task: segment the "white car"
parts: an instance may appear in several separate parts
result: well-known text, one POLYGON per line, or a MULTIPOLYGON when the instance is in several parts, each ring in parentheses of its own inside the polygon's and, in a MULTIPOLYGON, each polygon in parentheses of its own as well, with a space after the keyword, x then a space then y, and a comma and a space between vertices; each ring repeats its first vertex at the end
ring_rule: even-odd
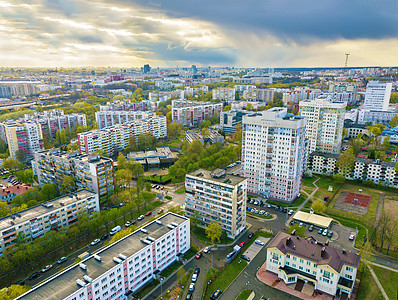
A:
POLYGON ((195 283, 191 283, 189 287, 189 291, 192 292, 195 290, 195 283))
POLYGON ((289 210, 288 211, 288 215, 292 215, 294 212, 295 211, 291 209, 289 210))
POLYGON ((197 274, 193 274, 192 278, 192 282, 196 282, 197 281, 197 277, 198 275, 197 274))
POLYGON ((264 215, 265 213, 264 209, 263 211, 262 209, 259 213, 260 215, 264 215))
POLYGON ((255 240, 255 244, 262 246, 266 245, 263 243, 265 242, 263 242, 259 240, 255 240))
POLYGON ((209 253, 211 249, 211 248, 212 247, 208 246, 204 248, 203 252, 205 253, 209 253))
POLYGON ((51 269, 52 267, 52 265, 48 265, 44 267, 41 271, 43 273, 51 269))
POLYGON ((352 234, 349 236, 349 240, 352 241, 354 240, 355 236, 356 235, 352 234))
POLYGON ((322 233, 323 236, 326 236, 328 232, 327 228, 326 230, 325 228, 324 231, 322 233))
POLYGON ((100 241, 100 239, 95 239, 95 240, 91 242, 92 247, 93 246, 99 243, 100 241))
POLYGON ((140 221, 144 219, 144 215, 142 215, 138 217, 138 221, 140 221))

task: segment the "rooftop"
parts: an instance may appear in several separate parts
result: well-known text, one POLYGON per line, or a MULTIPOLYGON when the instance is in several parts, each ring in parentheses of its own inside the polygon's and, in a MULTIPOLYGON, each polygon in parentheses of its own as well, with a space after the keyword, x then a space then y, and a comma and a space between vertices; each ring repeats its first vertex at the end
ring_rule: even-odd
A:
POLYGON ((345 265, 353 266, 357 269, 360 261, 360 255, 335 248, 317 241, 314 237, 303 238, 288 234, 283 232, 279 232, 267 247, 267 249, 276 247, 279 250, 285 254, 290 253, 314 262, 319 265, 328 265, 338 272, 340 272, 342 267, 345 265))
POLYGON ((30 189, 31 189, 35 188, 33 187, 28 184, 20 184, 13 186, 8 186, 10 187, 0 189, 0 194, 1 196, 5 196, 13 193, 19 195, 23 194, 25 192, 30 189))
POLYGON ((69 152, 61 151, 58 149, 54 149, 50 150, 44 150, 36 152, 40 155, 44 155, 50 157, 56 157, 61 158, 65 160, 75 160, 80 161, 86 163, 98 163, 113 162, 112 158, 103 157, 96 154, 90 155, 84 154, 80 154, 77 152, 69 152))
POLYGON ((218 176, 217 177, 218 173, 223 173, 219 171, 219 169, 215 170, 211 170, 203 169, 201 168, 186 175, 192 176, 197 178, 201 178, 221 183, 232 186, 234 186, 240 183, 245 180, 246 180, 246 178, 229 174, 225 174, 218 176), (216 173, 216 177, 214 176, 216 173))
POLYGON ((171 213, 169 213, 163 216, 139 229, 115 243, 94 254, 101 257, 101 261, 96 260, 93 255, 81 262, 87 266, 86 270, 81 269, 78 264, 67 269, 63 272, 33 289, 17 299, 64 299, 81 288, 76 282, 77 278, 84 282, 83 276, 87 274, 93 281, 107 271, 116 266, 113 258, 121 254, 129 257, 147 246, 141 239, 145 239, 149 236, 156 240, 172 230, 166 226, 175 223, 179 225, 190 219, 171 213), (146 229, 147 233, 143 233, 142 229, 146 229), (158 221, 162 222, 159 225, 158 221))
POLYGON ((41 204, 19 212, 0 219, 0 232, 10 227, 27 221, 38 217, 44 214, 55 210, 67 205, 71 204, 80 199, 82 199, 96 195, 92 192, 87 190, 81 190, 76 192, 68 194, 46 202, 41 204))

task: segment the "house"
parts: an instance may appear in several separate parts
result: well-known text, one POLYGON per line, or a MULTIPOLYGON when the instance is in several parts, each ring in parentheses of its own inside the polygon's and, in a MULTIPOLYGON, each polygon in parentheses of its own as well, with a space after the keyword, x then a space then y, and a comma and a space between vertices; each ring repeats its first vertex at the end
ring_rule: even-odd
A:
POLYGON ((0 196, 1 201, 8 203, 10 203, 15 196, 20 195, 31 189, 34 189, 34 187, 33 187, 28 184, 17 184, 19 185, 11 186, 10 186, 6 188, 1 188, 0 191, 0 196))

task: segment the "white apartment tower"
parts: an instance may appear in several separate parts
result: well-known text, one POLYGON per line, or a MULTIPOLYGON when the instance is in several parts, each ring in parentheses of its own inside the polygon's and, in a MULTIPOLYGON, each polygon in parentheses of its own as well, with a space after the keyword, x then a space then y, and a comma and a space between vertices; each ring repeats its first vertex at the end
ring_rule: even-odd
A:
POLYGON ((325 96, 321 96, 316 99, 308 101, 301 101, 299 104, 299 115, 307 119, 306 137, 309 141, 309 153, 316 151, 327 153, 337 154, 340 153, 341 144, 344 122, 346 103, 335 103, 325 96))
POLYGON ((252 193, 261 195, 268 198, 290 203, 294 201, 300 191, 301 179, 306 162, 307 148, 305 137, 306 119, 288 113, 286 108, 276 107, 253 116, 243 116, 242 170, 244 177, 248 178, 248 191, 252 193))
POLYGON ((376 81, 372 81, 367 84, 367 86, 365 95, 365 99, 363 107, 364 110, 376 110, 381 111, 379 110, 387 111, 388 109, 391 93, 392 87, 392 83, 385 83, 376 81))

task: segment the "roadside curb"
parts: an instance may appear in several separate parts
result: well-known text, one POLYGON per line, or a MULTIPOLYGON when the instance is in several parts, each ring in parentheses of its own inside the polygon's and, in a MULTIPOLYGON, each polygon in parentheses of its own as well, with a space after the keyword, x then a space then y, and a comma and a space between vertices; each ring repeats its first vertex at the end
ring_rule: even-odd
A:
POLYGON ((259 220, 261 220, 267 222, 272 221, 278 219, 278 216, 274 214, 270 214, 273 216, 271 219, 266 219, 256 216, 249 214, 246 215, 252 217, 250 218, 255 218, 259 220))

